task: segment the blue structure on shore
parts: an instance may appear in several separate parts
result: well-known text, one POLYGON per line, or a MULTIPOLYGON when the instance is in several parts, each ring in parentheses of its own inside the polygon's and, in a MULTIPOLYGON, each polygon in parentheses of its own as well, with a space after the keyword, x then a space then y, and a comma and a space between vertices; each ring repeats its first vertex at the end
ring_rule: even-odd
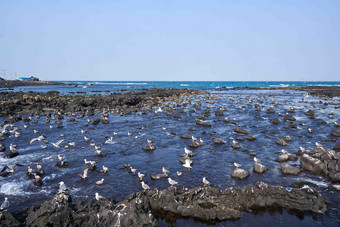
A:
POLYGON ((31 76, 32 77, 18 77, 17 79, 21 81, 39 81, 39 79, 35 77, 31 76))

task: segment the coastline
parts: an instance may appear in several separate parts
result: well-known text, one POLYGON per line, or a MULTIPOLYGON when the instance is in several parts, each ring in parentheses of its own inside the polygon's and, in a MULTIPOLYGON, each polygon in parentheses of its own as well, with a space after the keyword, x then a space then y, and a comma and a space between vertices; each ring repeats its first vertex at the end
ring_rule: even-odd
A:
POLYGON ((58 85, 76 85, 78 84, 70 83, 57 82, 41 81, 29 81, 11 80, 0 80, 0 88, 12 88, 22 86, 41 86, 58 85))

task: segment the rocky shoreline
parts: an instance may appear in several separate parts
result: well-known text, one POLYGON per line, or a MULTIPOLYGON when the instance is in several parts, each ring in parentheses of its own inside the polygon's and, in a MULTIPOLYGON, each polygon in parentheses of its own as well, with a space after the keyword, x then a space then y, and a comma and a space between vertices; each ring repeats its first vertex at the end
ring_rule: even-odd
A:
POLYGON ((143 113, 147 113, 147 111, 151 111, 151 106, 157 105, 165 101, 178 100, 180 95, 189 95, 202 94, 203 92, 185 89, 151 89, 138 92, 116 93, 106 95, 84 96, 80 95, 76 96, 63 96, 59 95, 59 92, 51 91, 46 93, 34 92, 22 93, 24 92, 2 92, 0 98, 0 116, 7 116, 15 114, 28 114, 47 115, 53 112, 58 112, 62 114, 66 113, 67 114, 76 113, 80 116, 92 116, 97 112, 108 111, 106 112, 118 113, 122 115, 135 113, 142 108, 145 107, 143 113))
POLYGON ((6 210, 0 212, 0 220, 3 226, 159 226, 158 219, 173 215, 180 217, 192 218, 209 223, 230 220, 235 220, 241 218, 243 212, 255 212, 262 209, 280 208, 302 213, 309 212, 320 214, 324 214, 327 209, 322 197, 317 191, 310 187, 296 188, 285 188, 281 186, 269 185, 263 182, 258 182, 254 185, 249 185, 244 188, 234 188, 230 187, 222 190, 214 186, 178 189, 174 187, 162 190, 156 189, 149 189, 126 196, 124 200, 117 202, 112 199, 103 199, 86 202, 77 201, 73 202, 71 197, 67 191, 63 191, 54 196, 52 200, 31 207, 20 212, 11 213, 6 210))
POLYGON ((67 83, 63 83, 44 81, 29 81, 11 80, 0 80, 0 88, 12 88, 22 86, 40 86, 57 85, 74 85, 76 84, 67 83))

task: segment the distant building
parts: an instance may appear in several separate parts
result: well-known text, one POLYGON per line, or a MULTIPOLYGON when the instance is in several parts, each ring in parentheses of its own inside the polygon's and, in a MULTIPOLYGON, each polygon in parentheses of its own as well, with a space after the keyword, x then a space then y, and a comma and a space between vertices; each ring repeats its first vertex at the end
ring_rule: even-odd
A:
POLYGON ((32 77, 18 77, 17 79, 21 81, 39 81, 39 78, 31 76, 32 77))

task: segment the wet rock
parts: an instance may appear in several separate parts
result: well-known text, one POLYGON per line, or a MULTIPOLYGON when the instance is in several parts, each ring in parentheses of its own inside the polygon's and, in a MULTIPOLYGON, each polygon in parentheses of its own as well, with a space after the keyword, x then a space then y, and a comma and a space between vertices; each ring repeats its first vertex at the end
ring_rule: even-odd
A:
POLYGON ((238 149, 241 147, 237 144, 234 144, 234 142, 231 146, 233 147, 231 148, 238 149))
POLYGON ((283 136, 280 138, 286 141, 293 141, 293 139, 289 136, 283 136))
POLYGON ((295 123, 291 123, 286 127, 284 128, 291 129, 297 129, 297 125, 295 123))
POLYGON ((340 171, 333 171, 329 173, 329 177, 332 182, 335 183, 339 183, 340 181, 340 171))
POLYGON ((273 107, 269 107, 266 111, 266 113, 269 113, 267 114, 271 113, 275 113, 275 111, 273 107))
POLYGON ((5 150, 5 146, 4 148, 3 144, 0 144, 0 152, 4 152, 5 150))
POLYGON ((283 162, 287 162, 289 159, 289 155, 287 154, 284 154, 280 155, 277 159, 278 162, 282 163, 283 162))
POLYGON ((220 138, 215 138, 214 141, 215 144, 225 144, 226 142, 220 138))
POLYGON ((222 110, 216 110, 215 112, 215 116, 223 116, 224 114, 222 110))
POLYGON ((142 148, 142 149, 146 151, 152 151, 156 149, 156 148, 153 144, 149 143, 142 148))
POLYGON ((19 221, 15 219, 11 213, 7 210, 2 210, 4 211, 0 211, 0 222, 1 226, 15 227, 19 227, 24 225, 19 222, 19 221))
POLYGON ((315 119, 316 117, 315 116, 315 112, 312 110, 307 110, 309 111, 305 112, 305 116, 306 115, 311 119, 315 119))
POLYGON ((256 156, 256 152, 250 152, 251 157, 252 156, 256 156))
POLYGON ((247 138, 244 137, 236 137, 236 140, 243 141, 247 138))
POLYGON ((240 168, 238 168, 234 169, 231 173, 231 177, 239 179, 243 179, 249 176, 250 175, 248 171, 240 168))
POLYGON ((336 137, 340 137, 340 130, 332 130, 331 135, 336 137))
POLYGON ((15 149, 13 150, 11 150, 9 154, 9 155, 6 156, 9 158, 13 158, 19 155, 19 152, 15 149))
POLYGON ((335 146, 334 146, 333 150, 337 152, 340 152, 340 140, 338 141, 337 142, 335 146))
POLYGON ((288 154, 289 158, 289 161, 296 161, 298 158, 296 154, 288 154))
POLYGON ((306 154, 303 154, 300 159, 300 163, 302 168, 306 170, 310 171, 317 175, 326 175, 328 171, 327 172, 326 166, 322 161, 316 158, 314 158, 306 154))
POLYGON ((151 179, 153 180, 157 180, 163 178, 168 178, 168 175, 163 173, 164 174, 159 174, 151 175, 151 179))
POLYGON ((242 134, 248 134, 248 131, 245 130, 240 128, 236 128, 235 127, 234 132, 242 134))
POLYGON ((249 141, 255 140, 257 138, 254 136, 248 136, 245 138, 249 141))
POLYGON ((200 143, 200 142, 196 140, 192 140, 188 146, 191 147, 196 148, 201 146, 204 145, 200 143))
POLYGON ((100 118, 101 123, 104 124, 109 124, 110 123, 108 119, 106 118, 100 118))
POLYGON ((188 134, 184 134, 180 136, 180 138, 185 139, 192 139, 192 135, 188 134))
POLYGON ((255 162, 253 167, 253 171, 256 173, 263 173, 267 171, 268 171, 269 168, 259 163, 257 163, 255 162))
POLYGON ((290 121, 295 121, 296 120, 295 117, 294 117, 291 115, 288 114, 284 116, 284 120, 287 121, 287 120, 290 121))
POLYGON ((275 142, 275 143, 281 146, 286 146, 287 144, 287 143, 284 139, 280 139, 275 142))
POLYGON ((294 167, 286 163, 282 163, 281 165, 281 169, 282 173, 286 174, 287 175, 295 175, 295 176, 299 174, 300 173, 300 169, 294 167))
POLYGON ((95 125, 99 124, 100 120, 101 119, 95 119, 90 122, 94 125, 95 125))
POLYGON ((183 118, 178 114, 180 113, 176 113, 172 116, 177 119, 183 118))
POLYGON ((212 125, 208 123, 197 119, 196 122, 196 124, 204 127, 211 127, 212 125))
POLYGON ((66 161, 58 161, 56 165, 56 167, 61 167, 59 168, 67 167, 69 163, 66 161))
POLYGON ((68 117, 67 122, 74 122, 75 120, 75 118, 69 118, 68 117))

